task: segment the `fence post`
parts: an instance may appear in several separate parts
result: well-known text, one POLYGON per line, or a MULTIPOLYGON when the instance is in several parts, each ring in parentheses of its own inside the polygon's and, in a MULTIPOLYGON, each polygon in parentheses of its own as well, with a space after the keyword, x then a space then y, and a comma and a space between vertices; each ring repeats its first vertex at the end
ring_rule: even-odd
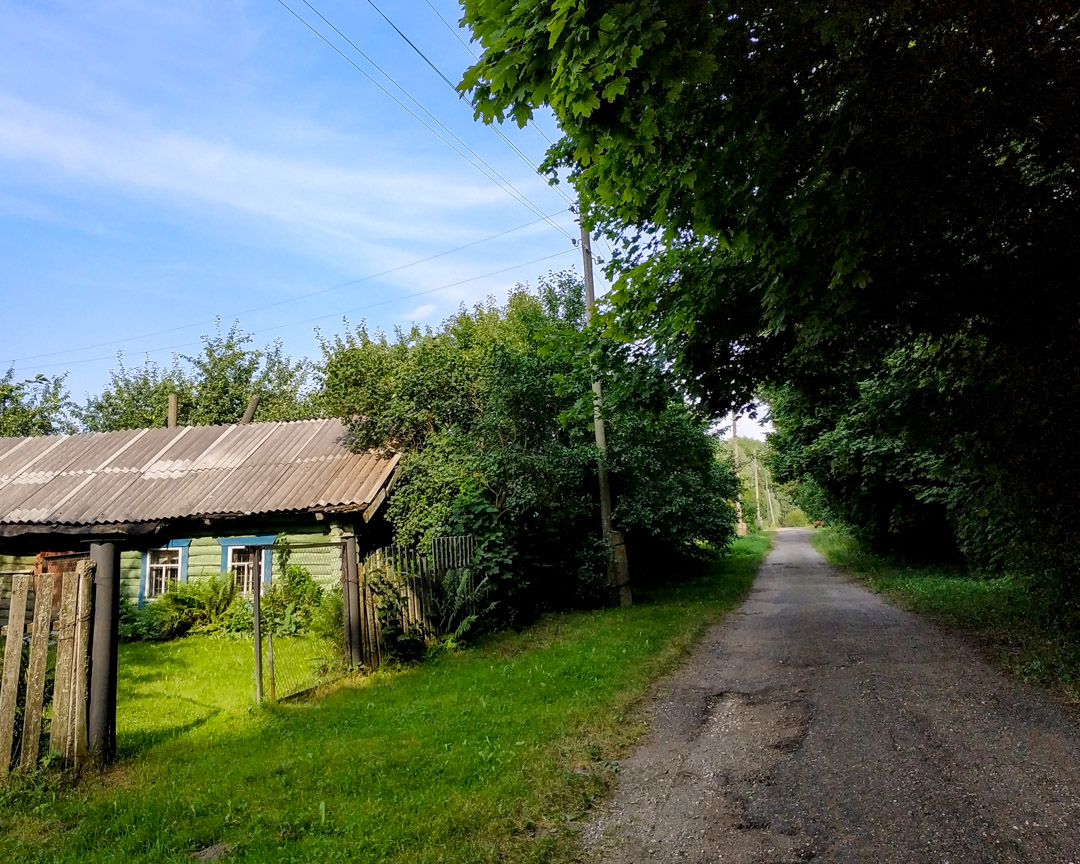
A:
POLYGON ((346 613, 346 638, 349 648, 350 664, 355 667, 361 666, 363 659, 360 642, 361 636, 358 556, 357 540, 353 534, 345 538, 346 571, 345 590, 343 601, 346 613))
POLYGON ((256 704, 261 704, 263 700, 262 651, 261 616, 261 579, 255 583, 253 597, 253 618, 254 662, 253 668, 256 704))
POLYGON ((88 750, 93 758, 100 766, 111 762, 116 756, 116 712, 119 633, 120 569, 120 555, 114 543, 91 543, 90 556, 94 564, 93 600, 91 626, 91 652, 87 733, 88 750))

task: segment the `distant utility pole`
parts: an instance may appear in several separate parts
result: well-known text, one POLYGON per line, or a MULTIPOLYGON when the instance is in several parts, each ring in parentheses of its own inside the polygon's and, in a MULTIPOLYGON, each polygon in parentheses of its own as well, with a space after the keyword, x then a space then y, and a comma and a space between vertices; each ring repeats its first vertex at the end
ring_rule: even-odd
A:
POLYGON ((776 527, 777 524, 772 496, 771 495, 769 479, 769 470, 767 469, 765 473, 765 489, 771 527, 776 527))
POLYGON ((756 523, 759 531, 763 528, 763 523, 761 515, 758 464, 757 454, 755 453, 753 457, 754 480, 755 498, 756 523))
MULTIPOLYGON (((610 479, 606 458, 607 454, 606 432, 602 412, 602 383, 597 379, 591 385, 594 393, 593 406, 594 427, 596 443, 599 451, 598 466, 601 516, 604 540, 613 548, 613 560, 609 567, 609 583, 618 595, 619 604, 624 607, 632 605, 632 594, 624 536, 613 527, 610 479)), ((594 315, 595 299, 591 239, 582 214, 580 220, 581 244, 583 260, 587 321, 591 321, 594 315)))
POLYGON ((738 491, 736 499, 737 526, 736 527, 738 536, 745 536, 748 532, 747 526, 744 519, 741 501, 741 478, 739 474, 739 457, 737 427, 737 411, 732 411, 732 433, 733 455, 736 477, 738 484, 738 491))

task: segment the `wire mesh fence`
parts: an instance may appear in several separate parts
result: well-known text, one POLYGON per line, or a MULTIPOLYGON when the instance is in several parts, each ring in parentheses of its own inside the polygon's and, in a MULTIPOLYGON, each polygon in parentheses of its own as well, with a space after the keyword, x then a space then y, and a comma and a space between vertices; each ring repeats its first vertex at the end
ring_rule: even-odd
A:
POLYGON ((275 701, 308 691, 341 676, 349 666, 343 609, 343 594, 346 544, 338 543, 267 546, 271 561, 270 572, 262 574, 261 591, 256 599, 258 648, 254 651, 257 675, 262 681, 256 683, 256 697, 275 701))

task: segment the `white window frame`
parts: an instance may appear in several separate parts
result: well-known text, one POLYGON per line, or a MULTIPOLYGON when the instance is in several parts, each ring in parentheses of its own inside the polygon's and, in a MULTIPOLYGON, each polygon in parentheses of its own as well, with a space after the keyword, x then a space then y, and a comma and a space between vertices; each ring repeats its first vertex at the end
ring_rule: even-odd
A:
POLYGON ((147 551, 146 581, 144 595, 146 599, 151 599, 161 596, 167 589, 169 585, 180 582, 183 569, 183 560, 185 551, 184 547, 164 547, 147 551), (166 560, 162 561, 154 561, 157 555, 162 555, 166 560), (175 560, 168 560, 173 558, 175 552, 175 560))
POLYGON ((238 545, 228 546, 227 568, 231 575, 239 593, 246 596, 254 594, 255 585, 261 586, 263 578, 263 551, 261 547, 238 545), (235 561, 236 552, 243 552, 249 556, 248 560, 241 562, 235 561))

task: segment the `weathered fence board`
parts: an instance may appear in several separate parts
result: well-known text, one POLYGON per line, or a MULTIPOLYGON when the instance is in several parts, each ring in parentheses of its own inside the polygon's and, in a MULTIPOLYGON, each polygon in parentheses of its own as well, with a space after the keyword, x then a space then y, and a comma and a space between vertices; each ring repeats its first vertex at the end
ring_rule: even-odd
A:
POLYGON ((50 725, 50 750, 68 759, 73 759, 77 765, 85 761, 87 754, 87 708, 89 669, 90 625, 92 616, 94 565, 88 558, 78 562, 74 573, 66 573, 63 580, 60 619, 58 631, 52 717, 50 725))
POLYGON ((0 682, 0 779, 7 777, 10 769, 14 736, 16 704, 21 668, 23 635, 24 631, 29 578, 25 573, 13 577, 8 613, 2 678, 0 682))
POLYGON ((70 574, 66 574, 61 583, 61 604, 57 638, 52 715, 50 726, 50 751, 61 754, 66 752, 66 737, 69 726, 69 718, 71 706, 72 664, 73 660, 78 596, 78 580, 70 574))
POLYGON ((54 576, 47 572, 39 576, 35 594, 34 611, 29 660, 27 671, 26 705, 25 709, 20 760, 20 766, 23 771, 29 771, 33 769, 38 759, 49 642, 52 618, 52 604, 54 576))
POLYGON ((382 660, 382 619, 387 611, 386 603, 391 603, 399 609, 398 619, 403 631, 427 637, 438 636, 434 592, 438 581, 450 570, 468 567, 474 555, 474 540, 472 536, 435 538, 430 555, 423 555, 414 550, 399 546, 384 547, 369 554, 360 567, 361 646, 365 667, 376 669, 382 660))
POLYGON ((87 720, 90 659, 90 628, 92 608, 94 565, 90 560, 83 560, 76 571, 78 580, 78 613, 75 633, 74 658, 72 665, 72 709, 69 715, 71 727, 66 738, 71 744, 64 755, 74 759, 76 765, 81 765, 87 757, 87 720))

